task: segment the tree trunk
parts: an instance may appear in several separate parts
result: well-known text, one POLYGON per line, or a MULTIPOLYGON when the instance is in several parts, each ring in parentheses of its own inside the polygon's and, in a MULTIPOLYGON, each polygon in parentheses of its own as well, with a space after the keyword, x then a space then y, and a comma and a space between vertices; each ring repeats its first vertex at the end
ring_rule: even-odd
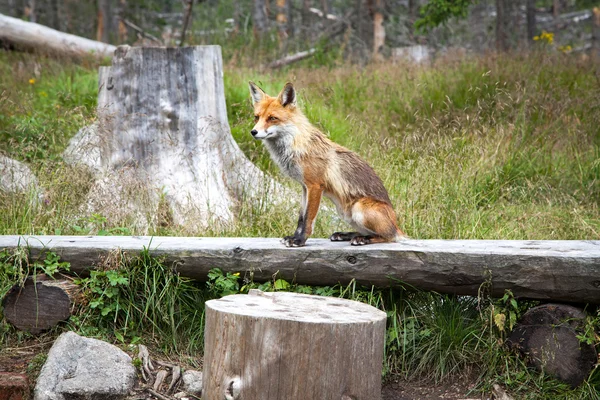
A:
POLYGON ((527 28, 526 30, 527 34, 527 38, 526 42, 529 44, 535 43, 533 39, 537 32, 536 23, 536 0, 527 0, 526 7, 526 14, 527 28))
POLYGON ((374 32, 373 41, 373 60, 378 61, 383 61, 383 56, 382 52, 385 41, 385 35, 383 7, 383 0, 373 0, 373 34, 374 32))
POLYGON ((253 15, 253 24, 254 34, 257 39, 261 40, 268 28, 267 10, 266 5, 266 0, 254 0, 253 15))
POLYGON ((29 0, 28 12, 29 20, 30 22, 35 23, 37 22, 37 12, 36 1, 38 0, 29 0))
POLYGON ((598 359, 594 346, 580 341, 576 336, 584 333, 586 321, 586 313, 579 309, 571 306, 558 304, 546 304, 528 310, 515 327, 508 340, 508 344, 520 350, 534 366, 568 383, 573 387, 580 385, 589 375, 598 359))
POLYGON ((220 46, 201 46, 178 48, 134 48, 119 46, 110 67, 101 67, 99 76, 98 123, 79 132, 72 140, 64 156, 67 161, 86 165, 94 170, 98 179, 88 195, 88 212, 101 214, 117 224, 128 221, 142 231, 159 226, 161 215, 187 232, 199 233, 209 225, 215 230, 233 221, 236 207, 241 201, 267 205, 278 186, 246 158, 230 134, 227 117, 222 76, 222 62, 220 46))
POLYGON ((72 305, 80 300, 79 287, 67 279, 52 280, 44 275, 27 278, 23 286, 17 285, 13 286, 5 296, 2 302, 3 310, 6 320, 20 330, 36 334, 51 328, 70 317, 72 305))
POLYGON ((457 240, 408 240, 398 243, 351 246, 346 242, 332 242, 326 239, 309 239, 306 247, 290 249, 281 244, 280 239, 273 238, 145 237, 104 236, 98 237, 68 236, 0 236, 0 250, 28 246, 32 257, 38 257, 49 249, 71 264, 71 271, 83 275, 103 257, 118 248, 129 254, 136 254, 146 248, 152 256, 164 257, 167 265, 173 265, 181 275, 206 282, 209 271, 217 265, 224 272, 238 273, 257 282, 272 281, 274 276, 301 284, 312 285, 346 285, 354 281, 368 287, 403 287, 407 285, 443 293, 477 296, 483 293, 495 297, 502 297, 509 288, 517 298, 600 304, 600 241, 575 241, 457 240))
POLYGON ((383 360, 386 314, 366 304, 343 299, 282 292, 266 293, 254 289, 249 295, 234 295, 206 302, 205 347, 202 396, 207 400, 237 399, 288 400, 321 399, 381 399, 381 372, 383 360))
POLYGON ((279 40, 280 44, 280 48, 284 48, 287 42, 289 35, 289 28, 288 24, 289 20, 289 0, 276 0, 277 11, 277 15, 276 19, 277 23, 279 40))
POLYGON ((509 48, 507 27, 508 25, 507 19, 509 18, 508 5, 509 0, 496 0, 496 11, 497 15, 496 20, 496 50, 499 52, 506 52, 509 48))
POLYGON ((4 40, 10 43, 44 52, 74 56, 92 56, 103 57, 112 55, 116 47, 103 43, 57 31, 53 29, 37 24, 6 16, 0 14, 0 39, 4 40))
POLYGON ((181 33, 180 41, 179 45, 180 47, 184 45, 186 31, 190 22, 193 9, 193 0, 187 0, 186 10, 185 12, 182 30, 181 33))
POLYGON ((596 60, 600 60, 600 7, 594 7, 592 11, 592 57, 596 57, 596 60))
POLYGON ((96 40, 106 43, 110 43, 114 28, 112 23, 113 21, 113 16, 111 4, 111 0, 97 0, 98 14, 98 25, 97 29, 96 40))

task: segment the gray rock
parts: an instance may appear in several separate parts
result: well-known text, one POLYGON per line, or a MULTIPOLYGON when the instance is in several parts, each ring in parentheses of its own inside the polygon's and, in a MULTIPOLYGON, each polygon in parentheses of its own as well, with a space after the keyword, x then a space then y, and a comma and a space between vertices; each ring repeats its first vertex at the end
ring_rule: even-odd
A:
POLYGON ((34 400, 68 400, 72 399, 85 400, 94 400, 98 399, 117 400, 125 397, 134 386, 136 373, 130 357, 120 349, 108 343, 95 339, 82 337, 73 332, 66 332, 59 336, 50 350, 47 360, 42 369, 37 381, 34 394, 34 400))
POLYGON ((39 186, 38 181, 34 174, 27 165, 23 163, 0 154, 0 191, 3 191, 11 193, 32 193, 36 199, 41 196, 42 191, 39 186))
POLYGON ((196 395, 200 395, 202 391, 202 383, 203 385, 202 376, 202 372, 194 370, 188 370, 184 372, 182 377, 183 383, 183 390, 188 393, 196 395))

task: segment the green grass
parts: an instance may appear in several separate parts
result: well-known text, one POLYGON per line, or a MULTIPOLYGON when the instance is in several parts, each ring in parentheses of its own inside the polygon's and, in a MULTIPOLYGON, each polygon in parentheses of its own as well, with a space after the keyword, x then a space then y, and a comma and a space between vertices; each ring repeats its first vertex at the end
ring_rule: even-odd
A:
MULTIPOLYGON (((535 54, 527 55, 491 56, 462 60, 440 60, 431 67, 383 64, 364 67, 297 67, 267 75, 253 70, 227 66, 224 75, 229 121, 233 136, 247 156, 269 174, 280 176, 261 143, 251 138, 252 114, 246 82, 253 80, 274 96, 288 79, 299 89, 299 102, 311 121, 339 143, 358 152, 374 166, 388 188, 402 228, 413 238, 476 239, 600 239, 600 83, 597 64, 568 55, 535 54)), ((548 376, 528 369, 522 360, 501 346, 506 334, 493 320, 499 314, 515 318, 529 305, 485 298, 456 297, 412 290, 384 290, 357 287, 304 287, 281 281, 259 284, 215 272, 208 286, 181 278, 166 266, 144 254, 128 259, 116 258, 92 278, 82 281, 88 300, 67 327, 124 344, 142 341, 161 352, 194 355, 202 353, 203 302, 210 298, 255 287, 346 297, 372 304, 388 313, 385 375, 436 382, 457 378, 478 381, 477 391, 489 393, 492 383, 500 383, 518 398, 599 399, 600 375, 597 369, 583 386, 574 391, 548 376)), ((0 194, 0 234, 141 234, 135 227, 82 211, 91 176, 62 162, 61 153, 77 130, 93 121, 96 95, 96 66, 71 64, 29 55, 0 54, 0 152, 29 164, 44 188, 44 201, 31 207, 27 195, 0 194)), ((260 205, 242 202, 235 225, 198 232, 203 235, 280 237, 294 230, 297 212, 290 202, 265 211, 260 205)), ((0 262, 0 296, 32 270, 24 255, 4 254, 0 262)), ((314 237, 326 237, 334 230, 346 227, 323 211, 317 220, 314 237)), ((16 332, 4 324, 0 326, 0 344, 19 339, 16 332)), ((178 235, 181 229, 167 224, 148 233, 178 235)), ((600 315, 592 313, 592 324, 598 330, 600 315)))

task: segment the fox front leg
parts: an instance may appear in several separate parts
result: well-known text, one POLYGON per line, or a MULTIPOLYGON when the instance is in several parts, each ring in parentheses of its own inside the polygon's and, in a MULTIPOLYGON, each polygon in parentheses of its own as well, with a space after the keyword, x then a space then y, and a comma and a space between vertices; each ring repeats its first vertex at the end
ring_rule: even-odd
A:
POLYGON ((284 237, 282 241, 287 247, 299 247, 304 246, 307 239, 312 233, 313 225, 315 219, 318 212, 323 190, 319 185, 310 185, 312 186, 303 187, 303 208, 299 216, 297 228, 293 235, 284 237))

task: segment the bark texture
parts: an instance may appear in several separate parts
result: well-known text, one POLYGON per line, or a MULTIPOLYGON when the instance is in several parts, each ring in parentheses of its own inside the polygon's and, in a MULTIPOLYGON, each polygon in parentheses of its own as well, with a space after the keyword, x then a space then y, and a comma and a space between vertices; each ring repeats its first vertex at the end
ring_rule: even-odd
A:
POLYGON ((483 288, 492 296, 502 297, 506 289, 510 289, 519 298, 600 304, 600 241, 530 241, 476 240, 408 240, 398 243, 379 244, 356 247, 323 239, 309 239, 306 247, 290 249, 281 244, 279 239, 241 238, 124 237, 120 236, 85 237, 69 236, 0 236, 0 249, 27 245, 35 257, 47 249, 53 249, 63 260, 71 263, 71 270, 78 273, 84 272, 117 247, 133 255, 147 247, 151 254, 164 257, 184 276, 199 280, 206 280, 209 270, 217 266, 224 271, 242 273, 258 282, 270 281, 275 276, 302 284, 319 285, 348 284, 353 279, 362 284, 383 287, 399 287, 407 284, 423 289, 461 295, 478 295, 483 288))
POLYGON ((78 57, 88 55, 102 57, 110 56, 116 49, 114 46, 65 33, 32 22, 28 22, 0 14, 0 39, 16 45, 35 49, 39 51, 61 54, 78 57))
POLYGON ((289 400, 320 399, 324 400, 353 399, 380 399, 386 314, 366 304, 343 299, 282 292, 265 293, 256 290, 247 295, 233 295, 206 302, 205 354, 204 358, 203 391, 206 400, 238 399, 289 400))
POLYGON ((598 360, 596 351, 592 345, 581 342, 576 336, 584 333, 587 313, 573 306, 557 304, 544 304, 544 305, 532 308, 527 311, 515 327, 508 340, 509 344, 520 350, 536 368, 551 374, 575 387, 581 384, 589 375, 598 360))
POLYGON ((67 279, 50 279, 43 275, 27 278, 23 286, 17 285, 11 288, 2 300, 3 312, 6 320, 20 330, 36 334, 46 330, 69 318, 71 314, 71 306, 79 300, 79 287, 67 279))
POLYGON ((278 187, 247 159, 231 135, 228 124, 224 92, 220 46, 202 46, 179 48, 133 48, 121 45, 115 53, 111 67, 101 67, 99 77, 98 112, 98 124, 82 131, 74 137, 64 156, 69 162, 85 164, 96 172, 98 178, 89 195, 87 212, 97 212, 114 221, 129 220, 141 231, 158 224, 157 216, 167 215, 169 220, 190 232, 197 232, 210 224, 213 226, 233 222, 237 201, 252 201, 255 196, 268 203, 269 193, 278 187))

